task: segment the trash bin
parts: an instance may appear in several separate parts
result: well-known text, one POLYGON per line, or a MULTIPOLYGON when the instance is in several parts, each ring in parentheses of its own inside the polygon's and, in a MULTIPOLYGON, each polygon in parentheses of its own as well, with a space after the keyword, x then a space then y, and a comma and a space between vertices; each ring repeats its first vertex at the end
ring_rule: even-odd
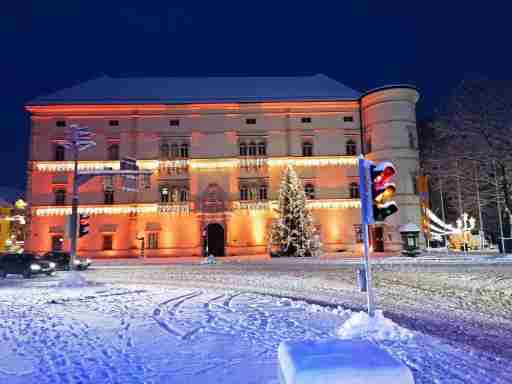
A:
POLYGON ((419 233, 420 231, 418 226, 412 223, 409 223, 404 225, 399 228, 399 232, 401 233, 402 239, 402 254, 409 256, 416 256, 420 254, 419 241, 419 233))
POLYGON ((498 245, 500 253, 512 253, 512 239, 508 238, 503 238, 503 242, 501 237, 499 237, 498 240, 498 245), (503 250, 503 245, 504 243, 505 249, 506 250, 503 250))

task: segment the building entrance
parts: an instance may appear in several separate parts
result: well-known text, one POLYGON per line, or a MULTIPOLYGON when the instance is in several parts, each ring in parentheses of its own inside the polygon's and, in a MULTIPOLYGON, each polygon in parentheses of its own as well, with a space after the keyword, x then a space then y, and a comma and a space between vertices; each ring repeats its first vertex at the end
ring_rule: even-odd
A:
POLYGON ((224 256, 225 240, 225 236, 224 229, 219 223, 213 223, 208 225, 206 229, 207 235, 207 240, 208 254, 206 255, 211 254, 215 256, 224 256))

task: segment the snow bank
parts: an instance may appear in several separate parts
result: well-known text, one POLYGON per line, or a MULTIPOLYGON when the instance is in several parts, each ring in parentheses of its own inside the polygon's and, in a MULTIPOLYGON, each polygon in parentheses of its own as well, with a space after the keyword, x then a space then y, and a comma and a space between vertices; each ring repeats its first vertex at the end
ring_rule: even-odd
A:
POLYGON ((68 271, 70 272, 65 272, 65 276, 64 277, 57 285, 58 287, 67 288, 79 288, 86 287, 92 285, 92 284, 87 281, 83 276, 83 275, 78 272, 74 271, 68 271))
POLYGON ((336 332, 337 336, 342 339, 361 339, 384 340, 394 340, 396 341, 407 340, 415 336, 411 331, 410 331, 397 325, 391 320, 385 317, 384 316, 381 310, 377 310, 373 318, 369 317, 366 312, 358 312, 353 314, 336 332))

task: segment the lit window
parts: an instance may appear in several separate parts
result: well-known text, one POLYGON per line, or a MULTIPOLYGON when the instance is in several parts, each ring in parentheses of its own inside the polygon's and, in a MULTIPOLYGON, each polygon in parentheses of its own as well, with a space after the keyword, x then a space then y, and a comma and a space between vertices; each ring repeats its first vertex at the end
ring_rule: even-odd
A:
POLYGON ((112 250, 113 248, 113 235, 104 235, 103 238, 103 242, 102 249, 105 250, 112 250))
POLYGON ((147 244, 148 249, 158 249, 158 241, 159 235, 158 237, 158 232, 150 232, 152 233, 148 233, 148 237, 147 244))
POLYGON ((107 204, 114 204, 114 191, 112 190, 105 190, 104 193, 104 203, 107 204))
POLYGON ((348 140, 346 143, 346 155, 350 155, 351 156, 356 155, 356 143, 352 140, 348 140))
POLYGON ((353 116, 344 116, 343 119, 344 122, 353 122, 354 118, 353 120, 353 116))
POLYGON ((256 144, 255 142, 251 142, 249 145, 249 156, 256 156, 257 148, 256 144))
POLYGON ((267 200, 268 198, 268 190, 266 185, 260 185, 259 190, 259 200, 267 200))
POLYGON ((180 149, 180 157, 183 158, 188 158, 189 154, 189 147, 187 143, 182 143, 180 149))
POLYGON ((64 120, 60 120, 56 121, 56 126, 59 127, 65 127, 66 125, 66 121, 64 120))
POLYGON ((265 142, 261 142, 259 143, 258 144, 258 155, 261 156, 266 156, 266 144, 265 142))
POLYGON ((168 187, 161 187, 160 192, 160 201, 164 203, 170 202, 169 201, 169 191, 168 187))
POLYGON ((173 189, 172 187, 170 198, 171 202, 175 203, 179 201, 179 189, 175 187, 173 189))
POLYGON ((55 161, 64 161, 65 159, 65 147, 61 145, 57 145, 55 148, 55 161))
POLYGON ((172 119, 169 121, 169 125, 172 126, 179 126, 180 122, 178 119, 172 119))
POLYGON ((161 157, 165 159, 168 159, 169 157, 169 145, 166 143, 165 143, 161 145, 160 148, 161 157))
POLYGON ((119 160, 119 144, 111 144, 108 148, 108 160, 119 160))
POLYGON ((302 123, 311 123, 311 117, 302 117, 301 120, 302 123))
POLYGON ((306 197, 308 199, 315 199, 315 188, 313 184, 309 183, 307 183, 304 188, 306 197))
POLYGON ((245 142, 241 142, 239 145, 239 150, 240 156, 247 156, 247 146, 245 142))
POLYGON ((248 199, 248 195, 249 195, 247 186, 241 186, 240 189, 240 200, 243 201, 247 201, 248 199))
POLYGON ((54 191, 55 203, 57 205, 65 205, 66 201, 66 190, 64 189, 57 189, 54 191))
POLYGON ((256 119, 254 118, 249 118, 247 119, 246 120, 246 124, 251 125, 256 124, 256 119))
POLYGON ((311 142, 307 141, 302 143, 302 155, 305 156, 313 156, 313 145, 311 142))
POLYGON ((349 189, 350 198, 359 198, 359 187, 358 183, 354 182, 350 184, 349 189))
POLYGON ((109 126, 119 126, 119 121, 117 120, 109 120, 109 126))
POLYGON ((63 239, 62 235, 55 235, 51 237, 51 247, 52 251, 62 251, 63 249, 63 239))
POLYGON ((252 201, 256 200, 258 195, 256 186, 251 186, 249 189, 249 194, 248 199, 252 201))

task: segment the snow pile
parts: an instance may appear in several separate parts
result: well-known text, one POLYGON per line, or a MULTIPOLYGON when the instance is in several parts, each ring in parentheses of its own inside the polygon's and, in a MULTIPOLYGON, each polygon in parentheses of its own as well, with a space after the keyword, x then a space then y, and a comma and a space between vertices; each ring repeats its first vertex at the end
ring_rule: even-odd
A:
POLYGON ((358 312, 353 314, 337 331, 337 336, 342 339, 361 339, 384 340, 389 340, 398 341, 407 340, 413 338, 414 334, 410 331, 399 326, 392 321, 384 316, 381 310, 377 310, 373 318, 368 316, 367 312, 358 312))
POLYGON ((64 278, 59 282, 57 286, 63 288, 79 288, 86 287, 91 285, 81 274, 75 271, 68 271, 70 272, 66 272, 64 278))

